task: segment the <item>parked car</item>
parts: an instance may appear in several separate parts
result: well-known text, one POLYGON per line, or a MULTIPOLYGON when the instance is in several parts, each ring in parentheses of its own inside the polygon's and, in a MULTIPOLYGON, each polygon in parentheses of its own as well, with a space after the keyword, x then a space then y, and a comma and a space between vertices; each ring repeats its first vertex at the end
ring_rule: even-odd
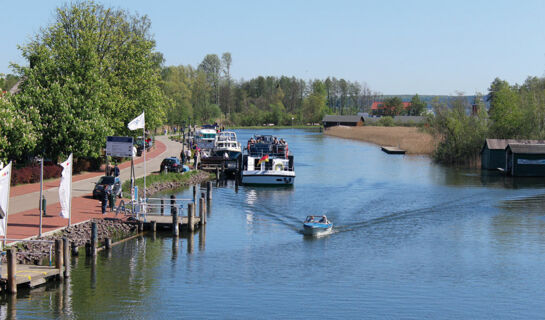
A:
POLYGON ((160 168, 160 172, 162 172, 166 169, 169 172, 181 172, 183 169, 180 159, 176 157, 168 157, 170 158, 165 158, 161 163, 160 168))
POLYGON ((121 183, 119 177, 109 176, 100 177, 93 190, 93 199, 101 199, 103 195, 105 188, 108 188, 109 190, 113 190, 113 194, 120 198, 122 197, 122 192, 121 183))

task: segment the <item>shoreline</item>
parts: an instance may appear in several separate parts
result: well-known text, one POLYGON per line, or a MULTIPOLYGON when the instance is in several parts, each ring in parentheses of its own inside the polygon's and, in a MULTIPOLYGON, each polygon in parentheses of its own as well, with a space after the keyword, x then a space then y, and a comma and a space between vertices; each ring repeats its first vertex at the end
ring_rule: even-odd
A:
POLYGON ((368 126, 356 127, 340 126, 336 126, 323 131, 325 135, 341 138, 363 141, 375 144, 378 146, 391 146, 398 147, 407 151, 407 154, 414 155, 422 155, 431 156, 435 150, 437 142, 432 135, 426 133, 415 127, 390 127, 368 126))

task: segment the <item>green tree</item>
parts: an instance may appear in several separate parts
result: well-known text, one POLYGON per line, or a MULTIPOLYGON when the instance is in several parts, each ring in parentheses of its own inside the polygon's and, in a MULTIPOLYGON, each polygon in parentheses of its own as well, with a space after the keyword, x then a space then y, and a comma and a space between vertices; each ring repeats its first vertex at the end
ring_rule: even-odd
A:
POLYGON ((40 31, 29 44, 21 47, 23 56, 29 61, 29 67, 14 66, 25 80, 21 89, 23 106, 36 108, 40 116, 40 123, 36 125, 40 135, 38 149, 45 149, 45 155, 55 159, 73 152, 77 156, 99 157, 107 135, 130 133, 126 126, 127 122, 142 112, 146 110, 146 128, 153 128, 161 124, 164 116, 163 108, 168 102, 159 87, 159 57, 154 51, 155 43, 149 33, 150 21, 146 16, 131 15, 124 10, 107 8, 93 2, 78 2, 57 9, 54 23, 40 31))
POLYGON ((422 114, 426 107, 426 103, 419 98, 418 94, 415 94, 411 99, 410 106, 409 104, 408 111, 408 115, 413 116, 419 116, 422 114))
POLYGON ((18 107, 19 102, 16 98, 8 94, 0 98, 0 123, 3 123, 0 127, 0 160, 5 164, 11 160, 23 160, 25 155, 29 154, 35 147, 38 139, 38 135, 32 122, 36 122, 38 118, 37 110, 34 108, 23 109, 18 107))
POLYGON ((402 100, 398 97, 390 97, 392 98, 388 98, 384 101, 384 105, 385 109, 384 111, 385 115, 393 116, 400 115, 403 111, 403 104, 402 100))
POLYGON ((321 80, 316 80, 312 82, 312 93, 304 100, 303 107, 303 118, 305 122, 318 122, 322 119, 325 112, 326 106, 326 90, 325 85, 321 80))
POLYGON ((210 103, 214 103, 219 106, 219 84, 221 68, 221 62, 219 58, 216 54, 207 54, 197 69, 205 73, 208 84, 212 89, 211 92, 211 98, 210 103))
POLYGON ((193 82, 192 77, 193 69, 189 66, 180 66, 176 67, 173 66, 167 67, 162 70, 162 78, 161 87, 166 96, 170 98, 173 102, 166 111, 167 121, 169 124, 180 125, 185 122, 189 124, 188 119, 193 117, 192 96, 191 87, 193 82))
POLYGON ((520 138, 525 136, 521 129, 523 128, 524 122, 524 115, 519 105, 520 103, 520 98, 517 92, 508 87, 503 87, 494 93, 494 97, 489 114, 492 123, 490 128, 490 132, 493 137, 498 138, 510 139, 515 138, 520 138))

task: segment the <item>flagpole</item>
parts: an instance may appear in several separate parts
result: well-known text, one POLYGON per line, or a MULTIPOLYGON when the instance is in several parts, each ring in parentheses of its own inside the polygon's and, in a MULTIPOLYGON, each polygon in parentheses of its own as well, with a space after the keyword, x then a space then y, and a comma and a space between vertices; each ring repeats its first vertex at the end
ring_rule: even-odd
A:
POLYGON ((72 194, 72 176, 73 170, 72 172, 73 162, 73 155, 71 152, 70 159, 71 157, 70 166, 70 190, 69 205, 68 209, 69 211, 69 215, 68 226, 71 226, 71 212, 72 194))
POLYGON ((144 122, 143 127, 144 145, 144 199, 146 199, 146 178, 147 174, 146 163, 146 136, 145 123, 145 119, 144 122))
POLYGON ((7 236, 7 229, 8 225, 7 223, 8 219, 9 207, 10 194, 11 180, 12 166, 12 162, 10 161, 11 162, 7 165, 10 167, 9 172, 9 178, 7 194, 8 196, 6 207, 5 218, 4 234, 4 238, 3 249, 5 249, 7 236))

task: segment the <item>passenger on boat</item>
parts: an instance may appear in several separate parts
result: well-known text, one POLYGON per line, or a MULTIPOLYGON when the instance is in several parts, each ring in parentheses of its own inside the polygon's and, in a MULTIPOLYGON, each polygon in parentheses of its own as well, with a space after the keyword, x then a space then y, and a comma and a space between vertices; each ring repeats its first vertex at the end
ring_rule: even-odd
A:
POLYGON ((305 222, 308 223, 312 222, 314 220, 314 216, 308 216, 305 222))
POLYGON ((322 223, 327 223, 327 219, 325 215, 323 215, 319 222, 322 223))

